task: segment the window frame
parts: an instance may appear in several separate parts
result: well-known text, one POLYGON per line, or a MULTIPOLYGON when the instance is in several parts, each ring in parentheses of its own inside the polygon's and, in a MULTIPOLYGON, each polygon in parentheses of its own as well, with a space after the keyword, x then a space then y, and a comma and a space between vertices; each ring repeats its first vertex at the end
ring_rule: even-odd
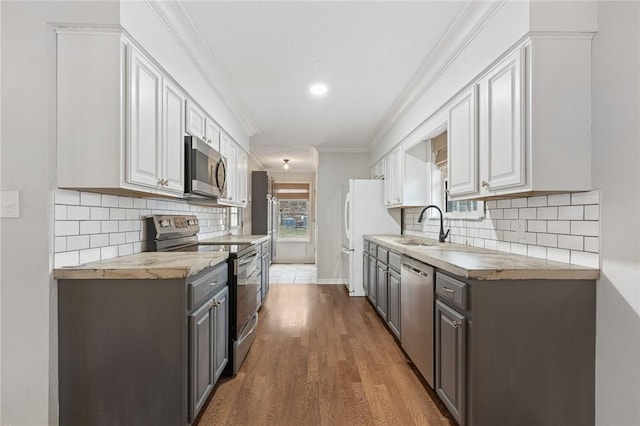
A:
POLYGON ((277 222, 277 229, 278 229, 276 241, 278 242, 295 243, 295 242, 308 244, 308 243, 312 242, 312 222, 311 220, 313 204, 312 205, 313 198, 312 200, 313 187, 312 182, 306 181, 281 181, 279 182, 275 181, 276 187, 278 183, 285 184, 304 184, 308 186, 308 195, 307 199, 297 199, 282 197, 278 197, 277 192, 274 192, 274 197, 278 204, 278 217, 274 218, 277 222), (307 201, 307 221, 306 236, 303 238, 291 238, 281 237, 280 229, 281 207, 280 203, 283 201, 307 201))

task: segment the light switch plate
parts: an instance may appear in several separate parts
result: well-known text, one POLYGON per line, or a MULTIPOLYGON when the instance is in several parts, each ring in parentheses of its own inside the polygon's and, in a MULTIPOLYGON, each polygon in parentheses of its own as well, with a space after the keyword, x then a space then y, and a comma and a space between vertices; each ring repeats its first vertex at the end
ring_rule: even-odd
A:
POLYGON ((19 191, 0 191, 0 218, 19 218, 19 191))

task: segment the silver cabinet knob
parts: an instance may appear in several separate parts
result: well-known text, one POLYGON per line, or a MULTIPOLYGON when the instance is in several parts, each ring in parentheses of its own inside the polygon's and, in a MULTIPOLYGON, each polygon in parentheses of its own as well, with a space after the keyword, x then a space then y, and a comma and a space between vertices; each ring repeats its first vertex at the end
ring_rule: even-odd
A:
POLYGON ((462 322, 457 321, 453 321, 452 324, 454 328, 456 328, 461 325, 462 325, 462 322))
POLYGON ((488 182, 483 180, 481 184, 483 188, 489 188, 489 184, 488 182))

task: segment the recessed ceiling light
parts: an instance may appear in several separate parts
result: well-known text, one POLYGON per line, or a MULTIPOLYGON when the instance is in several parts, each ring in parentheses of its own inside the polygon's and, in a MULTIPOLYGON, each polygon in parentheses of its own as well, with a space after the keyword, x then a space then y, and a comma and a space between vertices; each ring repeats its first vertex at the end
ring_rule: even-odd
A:
POLYGON ((327 93, 328 89, 328 88, 325 84, 321 83, 317 83, 310 86, 310 93, 313 95, 318 97, 323 96, 327 93))

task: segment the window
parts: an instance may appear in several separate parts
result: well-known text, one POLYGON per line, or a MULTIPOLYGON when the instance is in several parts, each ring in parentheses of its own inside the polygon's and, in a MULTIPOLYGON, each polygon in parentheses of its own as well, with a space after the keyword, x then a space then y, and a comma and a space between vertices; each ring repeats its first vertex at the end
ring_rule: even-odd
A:
MULTIPOLYGON (((482 218, 484 211, 484 202, 475 200, 451 200, 448 193, 448 163, 447 140, 447 132, 445 131, 430 140, 431 146, 431 160, 429 165, 431 168, 430 179, 431 177, 431 203, 440 206, 444 206, 443 212, 445 216, 456 218, 482 218)), ((431 217, 437 217, 432 211, 431 217)))
POLYGON ((242 226, 241 219, 240 215, 241 209, 237 207, 230 207, 229 210, 229 227, 230 229, 237 228, 241 228, 242 226))
POLYGON ((275 195, 279 205, 278 226, 278 240, 300 240, 309 241, 310 185, 309 183, 303 183, 277 182, 275 186, 275 195))

